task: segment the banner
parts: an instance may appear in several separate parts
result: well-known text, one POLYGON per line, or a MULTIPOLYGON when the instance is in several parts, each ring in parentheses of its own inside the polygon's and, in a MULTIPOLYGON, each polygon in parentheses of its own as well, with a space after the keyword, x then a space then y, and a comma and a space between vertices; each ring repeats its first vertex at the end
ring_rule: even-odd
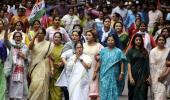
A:
POLYGON ((44 0, 38 1, 40 0, 37 0, 33 8, 29 17, 28 18, 29 23, 32 24, 33 21, 36 20, 40 20, 41 17, 46 13, 45 4, 44 0))

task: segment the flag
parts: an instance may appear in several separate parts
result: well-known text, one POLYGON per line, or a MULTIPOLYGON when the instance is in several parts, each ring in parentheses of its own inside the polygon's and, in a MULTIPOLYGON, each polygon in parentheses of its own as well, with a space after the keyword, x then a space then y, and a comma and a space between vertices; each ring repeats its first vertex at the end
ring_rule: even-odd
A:
POLYGON ((28 18, 29 23, 32 24, 34 20, 40 20, 41 17, 46 13, 45 4, 44 0, 37 0, 34 6, 33 7, 33 8, 29 17, 28 18))

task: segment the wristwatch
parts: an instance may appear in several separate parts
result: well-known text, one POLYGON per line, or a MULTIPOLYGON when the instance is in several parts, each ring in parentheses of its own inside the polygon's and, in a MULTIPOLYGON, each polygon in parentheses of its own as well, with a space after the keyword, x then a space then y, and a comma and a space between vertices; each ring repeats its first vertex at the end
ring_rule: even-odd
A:
POLYGON ((80 59, 80 62, 83 62, 83 59, 80 59))

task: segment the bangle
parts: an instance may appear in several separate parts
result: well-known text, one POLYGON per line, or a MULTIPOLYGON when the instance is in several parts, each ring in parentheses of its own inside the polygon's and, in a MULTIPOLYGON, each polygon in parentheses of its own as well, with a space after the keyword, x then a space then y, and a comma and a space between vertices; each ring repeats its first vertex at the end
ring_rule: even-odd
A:
POLYGON ((124 74, 124 72, 119 73, 122 74, 124 74))
POLYGON ((51 69, 53 72, 54 68, 54 67, 52 67, 51 69))

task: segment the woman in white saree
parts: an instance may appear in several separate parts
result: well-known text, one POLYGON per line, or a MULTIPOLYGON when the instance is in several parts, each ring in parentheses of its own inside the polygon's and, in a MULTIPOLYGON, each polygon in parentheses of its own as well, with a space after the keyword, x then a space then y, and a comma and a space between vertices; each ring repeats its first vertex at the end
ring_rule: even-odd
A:
POLYGON ((166 62, 166 58, 169 52, 169 48, 167 48, 165 47, 166 39, 163 35, 159 35, 156 40, 157 46, 156 48, 155 46, 155 48, 151 50, 149 58, 150 58, 150 67, 151 81, 152 79, 151 83, 153 95, 154 100, 166 100, 166 92, 165 85, 158 80, 162 80, 160 76, 161 76, 163 72, 166 67, 165 62, 166 62))
POLYGON ((72 56, 71 56, 69 60, 67 65, 67 69, 71 69, 72 71, 70 77, 68 86, 69 96, 69 100, 88 100, 89 87, 90 79, 88 75, 89 75, 88 73, 88 69, 90 68, 92 61, 90 57, 91 56, 88 56, 84 54, 83 53, 83 47, 82 43, 78 43, 75 45, 76 53, 72 56))

